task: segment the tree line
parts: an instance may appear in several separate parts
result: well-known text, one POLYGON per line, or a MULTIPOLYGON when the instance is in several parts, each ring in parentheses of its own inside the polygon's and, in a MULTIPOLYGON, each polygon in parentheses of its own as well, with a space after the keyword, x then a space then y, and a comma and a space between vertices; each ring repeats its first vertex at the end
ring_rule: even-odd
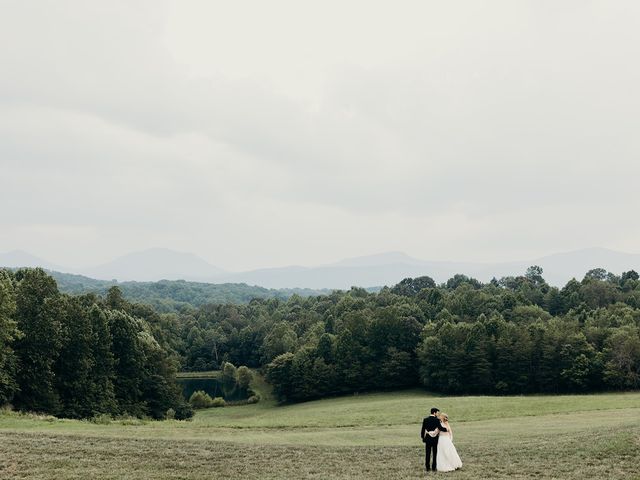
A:
POLYGON ((218 368, 224 360, 263 369, 276 394, 282 401, 296 401, 367 390, 423 386, 433 391, 455 394, 503 394, 581 392, 634 389, 640 388, 640 283, 636 272, 630 271, 618 276, 600 269, 590 270, 581 281, 571 280, 561 289, 546 284, 540 267, 530 267, 523 276, 501 278, 484 283, 459 274, 439 286, 429 277, 408 279, 374 294, 360 288, 307 298, 294 296, 285 301, 276 299, 254 300, 247 305, 208 305, 178 315, 181 354, 184 369, 194 370, 218 368))
POLYGON ((245 304, 256 298, 277 298, 285 300, 295 294, 303 296, 319 295, 330 291, 317 290, 304 288, 271 289, 239 283, 214 284, 180 280, 162 280, 154 282, 138 282, 134 281, 118 282, 114 280, 99 280, 80 275, 50 271, 49 273, 56 281, 61 292, 75 295, 93 293, 104 296, 112 287, 117 286, 126 300, 150 305, 159 312, 178 312, 189 307, 197 307, 207 304, 245 304))
POLYGON ((163 336, 156 335, 149 321, 159 320, 158 315, 147 307, 134 305, 124 301, 116 288, 103 299, 93 294, 73 296, 60 293, 53 278, 41 269, 21 269, 16 271, 0 270, 0 405, 9 403, 18 409, 72 418, 85 418, 103 414, 115 416, 124 415, 162 419, 170 411, 178 420, 192 416, 192 409, 183 399, 175 378, 180 362, 174 350, 163 342, 163 336))
POLYGON ((455 394, 503 394, 581 392, 640 389, 640 279, 634 270, 618 276, 600 269, 590 270, 581 281, 573 279, 560 289, 547 284, 539 267, 530 267, 524 275, 493 280, 487 284, 460 274, 439 285, 428 277, 408 279, 374 293, 361 288, 308 297, 253 299, 247 304, 208 304, 197 307, 188 305, 175 312, 161 313, 150 306, 126 301, 118 287, 111 287, 104 298, 92 294, 73 296, 58 293, 54 281, 41 270, 4 271, 0 285, 0 402, 11 401, 18 408, 55 412, 78 417, 101 411, 160 417, 170 408, 177 410, 182 401, 173 381, 177 368, 187 371, 219 370, 225 362, 262 370, 280 401, 297 401, 353 392, 423 386, 432 391, 455 394))
POLYGON ((516 394, 540 392, 559 393, 633 389, 640 388, 640 285, 637 272, 629 271, 619 277, 600 269, 590 270, 581 282, 572 280, 561 289, 549 286, 544 280, 541 267, 530 267, 524 276, 494 280, 486 285, 459 274, 438 287, 430 278, 406 279, 399 284, 376 295, 362 295, 347 312, 339 314, 333 332, 325 332, 316 345, 311 343, 276 358, 267 367, 268 376, 281 400, 301 400, 323 395, 375 388, 390 388, 420 384, 432 391, 453 394, 516 394))

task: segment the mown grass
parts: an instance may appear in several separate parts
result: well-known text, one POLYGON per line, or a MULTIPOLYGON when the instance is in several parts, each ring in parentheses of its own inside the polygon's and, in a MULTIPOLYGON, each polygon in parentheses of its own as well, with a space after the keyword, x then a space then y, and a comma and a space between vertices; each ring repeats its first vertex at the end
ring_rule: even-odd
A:
POLYGON ((417 390, 390 393, 379 393, 342 397, 282 406, 274 409, 272 403, 266 402, 233 413, 217 410, 208 410, 199 415, 197 421, 212 425, 236 428, 252 428, 261 427, 272 428, 372 426, 380 426, 418 423, 433 405, 450 414, 450 418, 457 423, 480 420, 542 415, 580 411, 610 410, 640 407, 640 393, 585 395, 497 397, 477 396, 452 397, 436 396, 417 390))
POLYGON ((445 397, 428 395, 418 390, 344 397, 279 407, 269 400, 253 405, 200 411, 191 422, 139 422, 132 425, 117 420, 106 425, 5 412, 0 414, 0 479, 197 479, 210 478, 287 479, 424 478, 422 445, 419 439, 420 420, 430 406, 435 405, 450 414, 455 432, 454 439, 464 463, 462 471, 440 476, 461 480, 484 478, 507 479, 580 479, 585 478, 640 479, 640 393, 567 396, 499 397, 445 397))

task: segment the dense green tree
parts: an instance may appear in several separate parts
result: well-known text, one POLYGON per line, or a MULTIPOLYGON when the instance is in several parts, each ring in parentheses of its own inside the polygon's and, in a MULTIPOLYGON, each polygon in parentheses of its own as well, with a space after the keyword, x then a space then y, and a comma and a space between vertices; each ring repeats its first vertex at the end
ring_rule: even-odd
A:
MULTIPOLYGON (((236 307, 233 312, 218 308, 216 316, 198 324, 201 329, 222 328, 231 340, 241 331, 250 332, 242 349, 232 340, 223 345, 224 355, 241 365, 253 354, 254 361, 266 365, 280 398, 292 401, 339 393, 414 385, 419 382, 435 391, 454 393, 580 392, 608 388, 624 388, 613 372, 625 378, 624 366, 636 363, 618 361, 610 339, 616 329, 626 325, 640 327, 640 288, 633 274, 617 276, 606 273, 591 275, 583 282, 571 281, 562 289, 551 287, 544 281, 542 268, 533 266, 522 276, 506 278, 485 284, 460 274, 441 286, 408 278, 398 285, 373 294, 357 288, 318 297, 294 297, 287 301, 254 301, 247 307, 236 307)), ((189 369, 194 367, 191 351, 186 350, 189 369)), ((207 362, 207 347, 196 355, 207 362)))
MULTIPOLYGON (((408 279, 374 293, 358 288, 311 297, 292 295, 288 298, 256 299, 243 305, 209 304, 162 313, 149 306, 128 302, 125 290, 108 292, 104 300, 94 295, 63 297, 55 290, 19 305, 18 291, 25 272, 8 275, 16 307, 7 307, 3 318, 31 322, 30 333, 50 328, 45 344, 52 341, 49 383, 59 414, 82 416, 103 412, 129 413, 163 418, 171 408, 177 417, 182 406, 174 381, 177 368, 189 370, 229 369, 224 362, 264 369, 279 400, 294 401, 365 390, 423 385, 430 390, 454 394, 485 393, 573 392, 635 388, 638 368, 637 346, 640 323, 640 281, 634 271, 617 276, 604 271, 592 271, 580 282, 572 280, 560 290, 545 283, 542 269, 534 266, 521 275, 483 283, 460 274, 439 287, 427 277, 408 279), (47 318, 44 323, 32 319, 47 318)), ((13 345, 17 361, 29 344, 11 339, 1 344, 4 352, 13 345)), ((240 387, 240 368, 232 375, 228 372, 227 390, 240 387)), ((16 387, 25 382, 20 363, 16 361, 16 387)), ((42 399, 47 389, 46 382, 37 387, 42 399)), ((41 410, 56 409, 55 402, 41 410)), ((157 288, 175 288, 168 284, 157 288)))
POLYGON ((625 326, 616 330, 607 341, 605 349, 603 353, 605 362, 604 371, 604 379, 606 384, 614 388, 629 389, 636 389, 640 388, 640 328, 629 326, 625 326))
POLYGON ((580 294, 581 298, 589 307, 593 308, 604 307, 609 304, 614 303, 619 295, 617 291, 619 286, 612 282, 606 280, 602 280, 597 276, 585 276, 580 289, 580 294))
POLYGON ((450 290, 454 290, 458 288, 461 284, 466 284, 474 288, 480 288, 481 284, 478 280, 469 277, 463 274, 456 274, 450 279, 446 282, 446 288, 450 290))
POLYGON ((495 346, 494 388, 497 393, 506 394, 519 394, 526 393, 530 388, 532 343, 528 330, 513 325, 502 320, 496 333, 495 346))
POLYGON ((61 297, 61 304, 64 311, 61 322, 61 342, 58 358, 55 367, 55 377, 56 389, 60 396, 61 410, 65 416, 76 418, 90 417, 94 412, 94 407, 91 403, 92 395, 95 391, 93 384, 94 351, 93 353, 94 342, 91 319, 79 298, 61 297))
POLYGON ((406 278, 392 288, 391 287, 391 292, 398 295, 402 295, 410 297, 414 297, 422 290, 428 288, 434 288, 436 285, 435 281, 431 278, 427 276, 415 278, 406 278))
POLYGON ((114 368, 115 359, 112 350, 112 339, 107 316, 103 310, 97 305, 93 304, 88 311, 88 315, 91 323, 93 360, 92 367, 90 374, 92 381, 91 390, 89 394, 91 408, 94 413, 105 413, 114 414, 118 411, 114 388, 115 373, 114 368))
POLYGON ((70 296, 60 294, 53 279, 41 269, 21 269, 16 272, 0 271, 0 393, 0 403, 11 401, 17 408, 75 418, 84 418, 99 414, 117 414, 148 415, 154 418, 164 418, 170 409, 177 419, 189 418, 191 411, 184 401, 175 379, 179 358, 171 346, 180 344, 171 336, 177 332, 170 316, 163 317, 147 306, 130 304, 118 296, 115 289, 105 302, 94 295, 70 296))
POLYGON ((108 291, 106 297, 106 304, 110 309, 117 310, 122 310, 125 306, 125 302, 120 288, 116 286, 112 286, 108 291))
POLYGON ((16 304, 15 293, 12 279, 8 271, 0 270, 0 406, 11 400, 18 387, 18 384, 16 379, 17 367, 16 357, 12 346, 14 342, 22 336, 14 319, 16 308, 16 304))
POLYGON ((228 362, 224 362, 222 366, 222 380, 225 384, 229 385, 233 385, 236 383, 237 373, 237 369, 232 363, 228 362))
POLYGON ((605 269, 601 268, 595 268, 590 270, 585 274, 584 281, 589 281, 593 280, 598 281, 606 281, 608 277, 608 273, 605 269))
POLYGON ((543 277, 543 271, 542 267, 538 266, 531 266, 526 269, 525 278, 537 286, 547 285, 543 277))
POLYGON ((236 376, 237 384, 240 389, 246 390, 248 389, 253 378, 253 374, 249 368, 245 366, 239 366, 236 372, 236 376))
POLYGON ((156 419, 164 418, 167 410, 183 403, 181 392, 175 380, 176 374, 176 365, 172 359, 153 336, 147 331, 143 330, 138 333, 141 348, 143 353, 144 363, 141 372, 141 393, 146 414, 156 419))
POLYGON ((522 325, 530 324, 539 321, 547 321, 552 318, 549 313, 539 306, 535 305, 518 305, 508 312, 505 312, 505 318, 514 323, 522 325))
POLYGON ((364 358, 362 345, 358 342, 356 338, 352 333, 350 329, 346 328, 338 335, 336 342, 335 357, 336 372, 339 380, 338 381, 342 391, 349 392, 358 391, 364 388, 365 377, 362 363, 364 358))
POLYGON ((471 393, 482 393, 489 392, 493 388, 492 371, 492 367, 489 355, 489 342, 485 328, 483 323, 476 323, 467 330, 464 348, 466 362, 464 369, 460 372, 465 386, 465 390, 471 393))
POLYGON ((329 333, 324 333, 319 339, 317 347, 317 356, 323 360, 326 364, 330 364, 334 362, 335 354, 335 336, 329 333))
POLYGON ((18 380, 19 389, 15 396, 14 402, 17 407, 24 410, 59 413, 61 408, 59 395, 55 387, 54 365, 58 357, 61 344, 61 319, 63 312, 59 294, 54 280, 41 269, 24 269, 16 272, 16 311, 15 316, 19 330, 25 335, 14 343, 20 369, 18 380))
POLYGON ((273 393, 279 401, 287 401, 292 399, 295 393, 291 382, 292 378, 292 368, 294 357, 293 353, 289 352, 278 356, 266 367, 266 379, 273 387, 273 393))
POLYGON ((621 276, 621 283, 623 284, 629 280, 636 281, 640 280, 640 275, 634 270, 629 270, 631 271, 624 272, 621 276))
POLYGON ((280 322, 275 324, 271 330, 266 336, 261 349, 263 361, 267 363, 272 359, 284 353, 293 352, 296 348, 298 341, 298 336, 290 325, 285 322, 280 322))
POLYGON ((587 341, 585 336, 582 332, 577 331, 566 334, 560 347, 560 377, 562 381, 562 388, 566 391, 588 391, 592 386, 595 372, 599 367, 595 350, 587 341))
POLYGON ((417 378, 417 363, 414 355, 406 351, 399 350, 394 347, 389 347, 381 363, 379 372, 380 386, 386 388, 394 388, 411 386, 416 384, 417 378))
POLYGON ((141 373, 144 367, 144 355, 138 334, 140 330, 137 320, 120 310, 110 310, 108 317, 112 341, 112 350, 115 360, 113 385, 115 396, 118 402, 119 412, 138 416, 147 414, 146 407, 142 396, 143 380, 141 373))

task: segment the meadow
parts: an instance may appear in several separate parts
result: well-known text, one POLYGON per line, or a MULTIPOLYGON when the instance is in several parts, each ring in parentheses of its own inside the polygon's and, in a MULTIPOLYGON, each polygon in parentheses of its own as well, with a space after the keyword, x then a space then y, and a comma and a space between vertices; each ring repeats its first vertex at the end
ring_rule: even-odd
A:
POLYGON ((640 479, 640 393, 557 396, 490 397, 477 396, 448 397, 429 394, 419 390, 365 394, 280 406, 267 397, 258 404, 229 407, 199 411, 192 421, 145 421, 132 419, 88 421, 62 420, 51 417, 5 411, 0 414, 0 479, 201 479, 205 478, 282 479, 291 478, 334 479, 424 479, 424 449, 419 437, 421 419, 432 405, 449 414, 454 430, 454 440, 464 463, 462 471, 437 476, 457 480, 485 478, 506 479, 581 479, 585 478, 640 479))

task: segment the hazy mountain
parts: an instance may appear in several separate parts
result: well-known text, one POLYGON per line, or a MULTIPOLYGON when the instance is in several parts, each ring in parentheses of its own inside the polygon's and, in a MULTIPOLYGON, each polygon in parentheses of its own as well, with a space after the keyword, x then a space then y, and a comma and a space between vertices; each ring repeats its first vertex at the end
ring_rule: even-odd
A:
POLYGON ((224 280, 258 285, 269 288, 303 287, 308 288, 337 288, 344 289, 354 285, 365 286, 394 285, 404 278, 428 275, 438 283, 443 282, 456 274, 461 273, 485 282, 495 277, 522 275, 530 265, 543 266, 545 279, 552 285, 561 286, 574 277, 580 280, 589 269, 602 268, 617 274, 632 269, 640 271, 640 255, 623 253, 602 248, 590 248, 562 253, 524 261, 497 263, 484 263, 419 260, 400 252, 392 252, 346 259, 334 264, 316 267, 291 267, 264 269, 222 276, 224 280))
POLYGON ((544 270, 544 277, 550 284, 559 285, 566 283, 570 278, 575 277, 580 280, 588 270, 595 268, 602 268, 613 273, 618 274, 632 269, 640 272, 640 255, 625 253, 603 248, 595 247, 551 255, 534 260, 532 264, 541 266, 544 270))
POLYGON ((478 268, 473 269, 474 274, 470 273, 472 264, 449 262, 432 262, 416 260, 414 264, 404 263, 395 263, 367 264, 364 258, 345 260, 337 264, 314 267, 289 267, 264 269, 227 275, 220 277, 225 281, 259 285, 269 288, 290 288, 293 284, 306 288, 318 289, 325 288, 347 289, 353 286, 369 287, 373 286, 394 285, 404 278, 429 275, 438 282, 445 281, 456 273, 464 272, 468 275, 474 276, 480 272, 478 268))
POLYGON ((201 258, 191 253, 184 253, 162 248, 154 248, 128 254, 102 265, 77 272, 93 278, 107 280, 116 279, 120 281, 137 280, 137 281, 180 280, 209 281, 213 280, 225 272, 221 269, 210 264, 201 258))
POLYGON ((273 289, 292 288, 325 289, 345 289, 355 286, 369 287, 395 284, 404 278, 429 275, 440 284, 459 272, 485 282, 494 277, 521 275, 530 265, 540 265, 544 270, 544 276, 551 285, 562 286, 573 277, 581 279, 587 271, 593 268, 602 268, 617 274, 632 269, 640 271, 640 255, 624 253, 602 248, 588 248, 524 261, 497 263, 482 263, 420 260, 400 252, 391 252, 345 259, 332 264, 313 267, 294 266, 263 269, 237 273, 225 272, 193 254, 176 252, 168 249, 152 249, 127 255, 101 266, 80 271, 57 266, 24 252, 15 251, 0 255, 0 265, 12 267, 25 266, 42 266, 50 270, 78 273, 97 279, 127 281, 185 280, 215 283, 244 283, 273 289))
POLYGON ((57 270, 65 268, 53 264, 47 261, 35 256, 21 250, 14 250, 6 253, 0 253, 0 267, 16 268, 21 267, 40 267, 51 270, 57 270))
POLYGON ((425 265, 426 261, 414 258, 402 252, 387 252, 383 253, 344 259, 328 266, 334 266, 363 267, 398 264, 415 265, 425 265))

